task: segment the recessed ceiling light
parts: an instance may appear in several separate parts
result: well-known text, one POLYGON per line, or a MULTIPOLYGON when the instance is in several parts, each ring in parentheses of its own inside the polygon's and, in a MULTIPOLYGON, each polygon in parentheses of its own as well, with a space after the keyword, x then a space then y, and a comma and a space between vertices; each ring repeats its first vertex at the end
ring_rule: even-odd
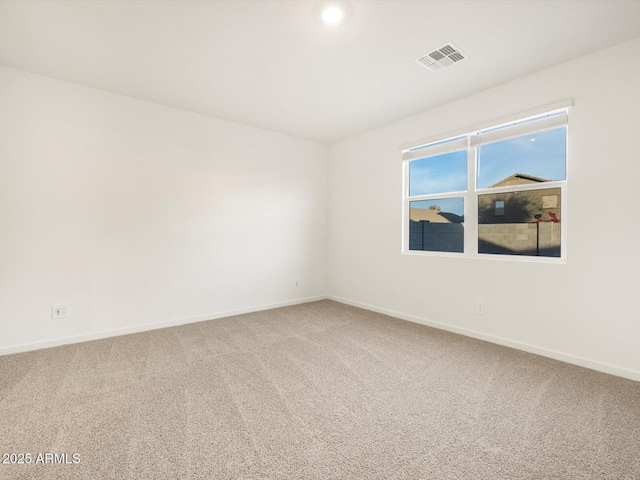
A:
POLYGON ((338 24, 342 23, 345 17, 345 10, 341 6, 334 4, 330 4, 325 6, 322 10, 321 16, 322 20, 326 25, 333 26, 340 25, 338 24))

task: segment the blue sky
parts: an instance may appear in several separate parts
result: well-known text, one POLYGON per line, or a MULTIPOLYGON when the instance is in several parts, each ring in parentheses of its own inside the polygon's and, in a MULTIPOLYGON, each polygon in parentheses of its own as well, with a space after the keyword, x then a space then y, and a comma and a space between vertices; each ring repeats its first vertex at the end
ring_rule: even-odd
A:
MULTIPOLYGON (((481 146, 478 150, 478 188, 486 188, 516 173, 523 173, 551 180, 561 180, 566 178, 565 168, 566 136, 565 128, 555 129, 481 146)), ((463 150, 411 162, 409 167, 410 179, 410 196, 467 190, 467 151, 463 150)), ((414 202, 414 208, 425 208, 434 203, 440 206, 443 212, 451 212, 459 215, 463 214, 463 199, 438 199, 427 202, 414 202)))
POLYGON ((540 177, 550 180, 562 180, 566 178, 565 168, 566 132, 564 128, 560 128, 481 146, 478 152, 478 188, 486 188, 515 173, 523 173, 540 177))
POLYGON ((467 151, 463 150, 427 158, 410 162, 410 196, 449 192, 456 191, 465 191, 467 188, 467 151))

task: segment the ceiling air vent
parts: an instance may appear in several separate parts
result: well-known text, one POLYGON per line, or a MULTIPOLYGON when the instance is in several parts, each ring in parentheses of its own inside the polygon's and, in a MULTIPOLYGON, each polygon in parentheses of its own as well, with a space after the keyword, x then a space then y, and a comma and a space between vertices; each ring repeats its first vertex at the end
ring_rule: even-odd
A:
POLYGON ((415 59, 416 62, 432 71, 437 71, 454 64, 468 57, 468 55, 449 42, 426 54, 415 59))

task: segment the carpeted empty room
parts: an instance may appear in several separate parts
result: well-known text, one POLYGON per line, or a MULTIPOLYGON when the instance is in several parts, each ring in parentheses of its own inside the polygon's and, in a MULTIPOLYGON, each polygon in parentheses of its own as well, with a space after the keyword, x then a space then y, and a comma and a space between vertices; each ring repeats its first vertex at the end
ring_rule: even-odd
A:
POLYGON ((3 465, 1 478, 230 479, 637 479, 640 475, 640 384, 620 378, 326 300, 210 321, 1 357, 0 451, 75 452, 82 458, 78 465, 3 465))

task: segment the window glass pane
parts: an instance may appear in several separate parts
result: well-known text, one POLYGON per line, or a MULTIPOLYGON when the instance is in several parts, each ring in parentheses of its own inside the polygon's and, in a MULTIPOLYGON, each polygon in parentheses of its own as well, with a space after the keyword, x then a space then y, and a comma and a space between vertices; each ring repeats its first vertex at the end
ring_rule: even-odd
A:
POLYGON ((561 251, 561 188, 554 188, 495 194, 483 194, 478 196, 478 253, 556 257, 560 257, 561 251), (503 205, 500 211, 498 205, 503 205))
POLYGON ((413 250, 462 253, 464 249, 464 200, 461 196, 453 198, 438 199, 410 202, 410 222, 409 249, 413 250))
POLYGON ((487 188, 562 180, 566 179, 566 127, 561 127, 554 129, 514 138, 480 146, 478 150, 478 173, 477 184, 478 188, 487 188))
POLYGON ((467 150, 462 151, 452 152, 423 159, 411 161, 409 164, 409 195, 411 196, 450 192, 467 191, 467 150))

